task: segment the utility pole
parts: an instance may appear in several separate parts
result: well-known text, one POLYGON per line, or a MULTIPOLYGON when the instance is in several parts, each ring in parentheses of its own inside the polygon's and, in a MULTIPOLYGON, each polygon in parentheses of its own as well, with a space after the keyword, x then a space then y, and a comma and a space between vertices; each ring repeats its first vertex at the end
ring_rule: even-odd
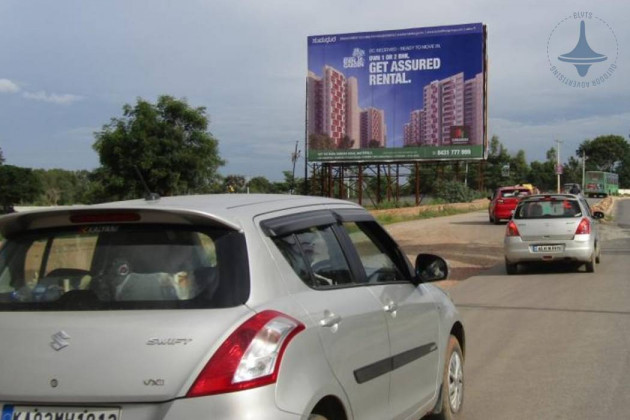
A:
POLYGON ((582 189, 581 187, 582 192, 584 191, 585 187, 585 168, 586 156, 585 151, 583 151, 582 160, 582 189))
POLYGON ((560 163, 561 162, 560 157, 560 145, 563 141, 559 140, 555 140, 557 149, 557 162, 556 166, 557 182, 557 193, 561 193, 561 183, 560 185, 561 179, 562 167, 560 163))
POLYGON ((299 141, 296 141, 295 148, 294 152, 291 154, 292 168, 292 174, 290 190, 290 194, 294 194, 295 184, 295 169, 297 160, 299 159, 301 155, 301 151, 298 150, 298 145, 299 141))

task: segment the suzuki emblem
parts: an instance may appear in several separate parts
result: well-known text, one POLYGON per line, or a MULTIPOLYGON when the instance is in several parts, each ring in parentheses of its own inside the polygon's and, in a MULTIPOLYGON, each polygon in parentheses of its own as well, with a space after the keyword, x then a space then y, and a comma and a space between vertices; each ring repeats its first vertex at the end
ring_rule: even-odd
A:
POLYGON ((69 341, 68 341, 71 337, 66 333, 64 331, 60 331, 51 336, 53 341, 50 344, 53 349, 57 351, 58 351, 70 345, 69 341))

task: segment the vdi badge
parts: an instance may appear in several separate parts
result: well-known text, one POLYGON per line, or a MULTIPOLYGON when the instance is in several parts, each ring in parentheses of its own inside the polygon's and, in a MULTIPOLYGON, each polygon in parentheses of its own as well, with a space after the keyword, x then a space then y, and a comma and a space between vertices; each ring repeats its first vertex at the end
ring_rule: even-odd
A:
POLYGON ((574 12, 557 24, 550 34, 547 44, 547 55, 552 75, 563 84, 576 88, 586 88, 598 86, 607 81, 617 71, 617 61, 619 50, 617 39, 612 27, 604 20, 596 16, 591 12, 574 12))

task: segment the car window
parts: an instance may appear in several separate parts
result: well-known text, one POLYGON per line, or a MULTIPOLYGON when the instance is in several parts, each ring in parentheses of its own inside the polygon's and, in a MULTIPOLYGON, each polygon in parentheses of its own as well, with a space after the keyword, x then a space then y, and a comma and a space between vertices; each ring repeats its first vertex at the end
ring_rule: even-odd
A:
POLYGON ((201 230, 176 227, 145 225, 106 225, 30 232, 8 238, 0 251, 0 309, 57 308, 67 305, 89 309, 105 309, 147 307, 143 303, 154 303, 154 307, 168 307, 168 303, 190 302, 192 307, 229 306, 243 301, 243 291, 248 292, 247 266, 244 240, 239 233, 221 229, 201 230), (220 284, 223 273, 226 281, 220 284))
POLYGON ((297 275, 309 286, 315 288, 326 288, 351 285, 356 284, 343 251, 331 225, 314 227, 308 229, 274 238, 274 242, 297 275))
POLYGON ((409 279, 405 274, 406 270, 403 263, 393 251, 397 248, 389 242, 375 222, 344 222, 343 226, 348 234, 359 256, 362 265, 365 271, 365 275, 368 283, 375 283, 405 281, 409 279))
POLYGON ((530 201, 522 202, 517 209, 514 217, 518 219, 555 218, 574 217, 581 217, 582 213, 579 204, 576 200, 542 200, 538 201, 530 201))

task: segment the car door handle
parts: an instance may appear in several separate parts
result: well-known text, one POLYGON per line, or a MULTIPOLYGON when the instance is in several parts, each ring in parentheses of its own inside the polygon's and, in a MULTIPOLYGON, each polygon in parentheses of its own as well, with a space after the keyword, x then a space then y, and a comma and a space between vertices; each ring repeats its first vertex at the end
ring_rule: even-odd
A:
POLYGON ((325 327, 332 327, 337 324, 339 324, 342 318, 340 316, 333 313, 325 313, 325 317, 320 320, 319 322, 320 326, 325 327))
POLYGON ((385 312, 392 313, 398 310, 398 304, 394 302, 390 302, 390 303, 384 306, 383 308, 385 312))

